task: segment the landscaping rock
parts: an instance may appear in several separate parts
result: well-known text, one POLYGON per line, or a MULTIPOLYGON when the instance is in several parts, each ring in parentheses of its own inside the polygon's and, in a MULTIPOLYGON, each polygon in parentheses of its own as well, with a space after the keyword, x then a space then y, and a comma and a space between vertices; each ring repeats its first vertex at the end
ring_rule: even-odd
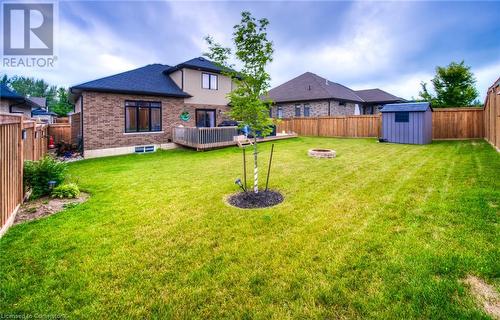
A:
POLYGON ((231 195, 228 199, 228 203, 235 207, 247 209, 262 208, 271 207, 283 202, 284 198, 282 194, 276 191, 269 190, 267 191, 262 191, 258 193, 250 192, 242 192, 235 194, 231 195))

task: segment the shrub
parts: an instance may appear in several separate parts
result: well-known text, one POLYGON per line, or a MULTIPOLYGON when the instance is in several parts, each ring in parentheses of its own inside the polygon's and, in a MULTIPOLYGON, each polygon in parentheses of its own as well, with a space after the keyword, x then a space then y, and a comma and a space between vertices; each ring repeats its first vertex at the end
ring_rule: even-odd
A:
POLYGON ((60 184, 66 178, 67 165, 49 156, 46 156, 38 161, 26 161, 24 165, 24 180, 25 186, 31 187, 32 191, 31 198, 38 198, 42 196, 50 194, 49 181, 55 181, 56 186, 60 184))
POLYGON ((54 198, 76 198, 80 193, 79 189, 77 185, 73 183, 68 183, 70 184, 64 184, 60 185, 52 190, 51 196, 54 198))

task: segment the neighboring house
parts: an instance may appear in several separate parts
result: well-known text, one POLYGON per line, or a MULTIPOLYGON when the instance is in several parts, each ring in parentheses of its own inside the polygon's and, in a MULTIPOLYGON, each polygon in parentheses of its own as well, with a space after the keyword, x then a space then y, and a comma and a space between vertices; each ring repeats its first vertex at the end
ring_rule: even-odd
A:
POLYGON ((79 139, 84 150, 84 157, 92 157, 131 153, 141 150, 172 147, 172 127, 181 125, 185 126, 212 127, 227 119, 225 113, 228 109, 228 100, 226 96, 234 87, 230 78, 221 74, 221 69, 209 60, 199 57, 174 66, 159 64, 153 64, 129 71, 70 87, 71 98, 75 105, 75 113, 71 115, 72 131, 73 138, 79 139))
POLYGON ((381 106, 386 103, 393 103, 406 101, 404 99, 397 97, 379 89, 374 89, 355 91, 345 86, 330 81, 311 72, 307 72, 285 83, 270 90, 268 96, 273 102, 273 106, 270 111, 271 117, 278 118, 303 117, 330 116, 370 114, 378 113, 381 106))
POLYGON ((57 118, 57 114, 49 111, 47 106, 46 99, 47 98, 41 97, 29 97, 28 99, 37 105, 39 106, 37 107, 32 109, 31 112, 31 117, 35 119, 40 122, 51 124, 54 123, 56 118, 57 118))
POLYGON ((41 107, 34 109, 30 112, 32 117, 40 122, 51 124, 53 124, 54 123, 56 118, 57 118, 57 114, 53 112, 48 111, 46 108, 42 108, 41 107))
POLYGON ((22 114, 28 118, 32 117, 31 116, 31 109, 34 107, 38 107, 38 105, 16 92, 15 90, 11 89, 6 85, 2 83, 0 86, 0 113, 9 113, 22 114))

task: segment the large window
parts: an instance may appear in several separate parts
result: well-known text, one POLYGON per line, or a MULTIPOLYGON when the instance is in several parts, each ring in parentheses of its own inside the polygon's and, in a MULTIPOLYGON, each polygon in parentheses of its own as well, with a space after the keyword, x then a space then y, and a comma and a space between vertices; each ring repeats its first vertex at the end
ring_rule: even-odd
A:
POLYGON ((306 104, 304 106, 304 117, 309 117, 310 115, 310 105, 306 104))
POLYGON ((134 101, 125 101, 125 133, 142 132, 156 132, 162 130, 161 117, 161 102, 134 101))
POLYGON ((296 104, 295 107, 295 115, 296 117, 300 117, 301 115, 301 108, 300 104, 296 104))
POLYGON ((202 73, 202 88, 204 89, 217 90, 218 88, 218 76, 213 74, 206 73, 202 73))
POLYGON ((396 112, 395 115, 395 122, 409 122, 409 112, 396 112))

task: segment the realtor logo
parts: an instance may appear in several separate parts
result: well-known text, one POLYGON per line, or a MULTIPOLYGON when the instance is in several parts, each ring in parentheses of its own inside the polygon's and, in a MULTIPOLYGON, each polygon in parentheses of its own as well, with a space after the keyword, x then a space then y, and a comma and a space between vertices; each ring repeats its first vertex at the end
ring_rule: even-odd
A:
POLYGON ((19 56, 34 55, 41 56, 54 54, 54 3, 3 3, 3 52, 4 56, 19 56))

